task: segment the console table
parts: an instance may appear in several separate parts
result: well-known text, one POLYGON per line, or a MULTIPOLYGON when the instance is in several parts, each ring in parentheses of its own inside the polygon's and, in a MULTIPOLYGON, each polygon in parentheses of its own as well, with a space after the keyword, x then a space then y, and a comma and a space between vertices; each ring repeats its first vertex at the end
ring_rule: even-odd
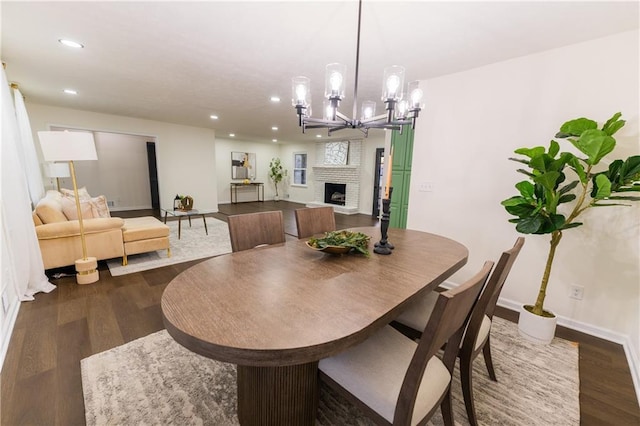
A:
POLYGON ((230 191, 231 203, 234 204, 238 203, 238 188, 245 188, 243 187, 251 188, 256 190, 257 197, 257 201, 264 202, 264 183, 258 182, 242 183, 244 182, 230 182, 230 191))

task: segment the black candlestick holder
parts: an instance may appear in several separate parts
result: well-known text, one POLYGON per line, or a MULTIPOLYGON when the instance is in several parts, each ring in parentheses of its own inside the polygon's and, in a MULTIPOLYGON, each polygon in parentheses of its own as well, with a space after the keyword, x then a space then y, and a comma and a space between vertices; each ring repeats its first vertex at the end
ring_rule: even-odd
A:
POLYGON ((393 188, 389 188, 389 197, 385 199, 382 199, 381 231, 381 240, 374 244, 374 253, 379 254, 387 255, 391 254, 394 247, 388 240, 387 234, 388 232, 390 216, 390 201, 393 188))

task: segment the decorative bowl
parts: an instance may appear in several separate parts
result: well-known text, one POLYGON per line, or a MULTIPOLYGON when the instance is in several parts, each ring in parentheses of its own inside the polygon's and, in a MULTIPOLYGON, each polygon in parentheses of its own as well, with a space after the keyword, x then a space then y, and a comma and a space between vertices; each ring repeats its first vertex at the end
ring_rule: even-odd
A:
POLYGON ((313 250, 320 251, 331 254, 345 254, 349 252, 352 248, 353 247, 335 246, 329 246, 322 248, 312 246, 307 240, 306 245, 313 250))

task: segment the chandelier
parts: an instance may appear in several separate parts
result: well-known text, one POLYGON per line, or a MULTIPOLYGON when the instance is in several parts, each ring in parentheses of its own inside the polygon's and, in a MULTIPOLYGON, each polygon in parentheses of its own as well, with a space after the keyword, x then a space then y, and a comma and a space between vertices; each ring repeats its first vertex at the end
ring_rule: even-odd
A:
POLYGON ((406 97, 403 91, 405 70, 403 66, 393 65, 384 69, 382 94, 381 98, 385 105, 386 114, 375 115, 376 105, 375 101, 366 101, 362 103, 360 118, 357 118, 357 100, 362 0, 360 0, 358 10, 357 40, 355 64, 355 78, 353 100, 353 112, 352 119, 338 111, 339 104, 344 99, 345 89, 344 78, 346 74, 346 65, 335 63, 326 65, 325 88, 322 119, 311 117, 311 102, 310 79, 303 76, 293 77, 292 82, 292 103, 297 112, 299 125, 304 133, 306 129, 327 128, 329 136, 333 132, 345 129, 360 129, 367 137, 369 128, 376 128, 402 131, 405 125, 409 125, 415 130, 415 122, 422 107, 421 101, 423 93, 419 86, 419 81, 410 82, 407 86, 406 97))

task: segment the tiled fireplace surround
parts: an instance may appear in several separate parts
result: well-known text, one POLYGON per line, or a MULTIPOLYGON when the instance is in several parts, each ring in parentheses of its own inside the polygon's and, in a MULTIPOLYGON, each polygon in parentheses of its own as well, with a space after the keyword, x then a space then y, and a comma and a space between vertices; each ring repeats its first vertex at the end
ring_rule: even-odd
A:
POLYGON ((316 158, 317 164, 312 167, 313 171, 314 191, 314 201, 307 204, 308 207, 329 206, 334 207, 335 212, 345 214, 357 214, 359 210, 360 188, 360 178, 362 147, 362 140, 351 140, 349 144, 348 165, 329 165, 325 164, 325 143, 316 143, 316 158), (344 206, 324 203, 324 190, 326 182, 333 183, 346 184, 346 198, 344 206))

